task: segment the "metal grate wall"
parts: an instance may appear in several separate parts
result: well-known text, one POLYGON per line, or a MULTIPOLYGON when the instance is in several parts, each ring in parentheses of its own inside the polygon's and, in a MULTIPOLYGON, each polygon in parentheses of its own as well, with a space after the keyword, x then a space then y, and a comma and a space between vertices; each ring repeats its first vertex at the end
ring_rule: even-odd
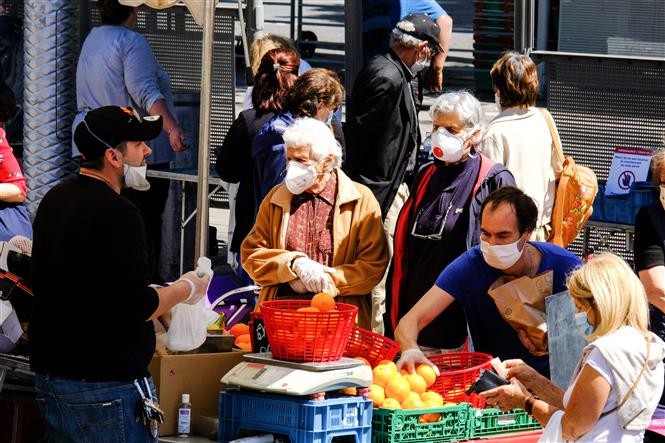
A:
POLYGON ((665 1, 658 0, 561 0, 560 7, 559 34, 559 51, 634 56, 665 57, 665 1))
MULTIPOLYGON (((665 59, 627 58, 535 51, 531 53, 533 60, 546 62, 549 74, 547 84, 547 106, 555 120, 560 134, 564 152, 574 158, 576 162, 592 168, 601 183, 606 181, 615 148, 619 146, 644 148, 652 150, 662 146, 665 133, 665 59)), ((590 223, 586 231, 587 243, 581 238, 568 247, 574 252, 583 256, 590 250, 596 252, 610 249, 632 264, 633 258, 631 229, 625 226, 606 224, 600 226, 590 223)))
MULTIPOLYGON (((199 93, 201 77, 202 28, 196 24, 184 5, 178 5, 162 10, 141 7, 139 11, 138 23, 135 29, 147 38, 157 59, 171 77, 173 94, 184 93, 199 93)), ((210 152, 211 168, 216 161, 215 148, 221 145, 226 134, 235 118, 235 75, 234 26, 237 13, 236 9, 217 8, 216 13, 213 52, 211 126, 210 152)), ((214 202, 228 202, 228 196, 223 190, 211 197, 214 202)), ((91 25, 100 24, 98 9, 94 6, 91 10, 91 25)))
POLYGON ((641 65, 637 62, 621 64, 615 63, 604 63, 600 60, 563 59, 555 61, 551 59, 548 65, 549 75, 547 105, 555 120, 560 134, 564 151, 578 162, 592 168, 600 181, 606 181, 615 147, 635 147, 653 149, 661 146, 665 129, 665 60, 661 64, 651 63, 641 65))

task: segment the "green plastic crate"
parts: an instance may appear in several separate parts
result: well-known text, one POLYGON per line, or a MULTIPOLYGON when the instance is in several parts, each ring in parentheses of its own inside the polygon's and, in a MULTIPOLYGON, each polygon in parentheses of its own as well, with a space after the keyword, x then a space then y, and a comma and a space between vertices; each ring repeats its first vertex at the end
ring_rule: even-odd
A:
POLYGON ((431 443, 442 442, 454 442, 470 438, 471 410, 469 403, 461 403, 454 406, 408 410, 394 410, 379 408, 374 409, 372 421, 372 443, 392 443, 425 442, 431 443), (419 416, 430 413, 442 415, 441 420, 433 423, 419 423, 419 416))
POLYGON ((540 429, 541 425, 527 414, 523 409, 516 409, 510 412, 503 412, 496 408, 480 409, 472 408, 470 416, 471 420, 470 429, 470 438, 474 438, 485 437, 536 429, 540 429))

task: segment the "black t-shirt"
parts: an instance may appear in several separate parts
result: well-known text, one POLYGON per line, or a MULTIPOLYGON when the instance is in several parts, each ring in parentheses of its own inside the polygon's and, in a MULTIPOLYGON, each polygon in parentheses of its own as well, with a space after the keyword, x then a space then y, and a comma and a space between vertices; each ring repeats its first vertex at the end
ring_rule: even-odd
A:
POLYGON ((158 306, 158 294, 149 285, 150 255, 140 212, 130 201, 116 193, 102 181, 84 176, 78 176, 55 187, 46 194, 39 207, 33 224, 34 236, 32 258, 35 305, 29 329, 32 369, 39 373, 92 381, 129 380, 148 375, 147 366, 154 352, 155 336, 153 325, 148 319, 158 306))
MULTIPOLYGON (((636 272, 648 269, 657 266, 665 266, 664 238, 662 240, 654 225, 654 221, 647 207, 641 207, 636 217, 634 245, 634 259, 636 272)), ((650 305, 650 329, 662 339, 665 339, 665 314, 653 305, 650 305)), ((665 405, 665 392, 662 392, 659 404, 665 405)), ((662 218, 665 219, 665 214, 662 214, 662 218)), ((663 208, 657 208, 658 212, 663 208)))

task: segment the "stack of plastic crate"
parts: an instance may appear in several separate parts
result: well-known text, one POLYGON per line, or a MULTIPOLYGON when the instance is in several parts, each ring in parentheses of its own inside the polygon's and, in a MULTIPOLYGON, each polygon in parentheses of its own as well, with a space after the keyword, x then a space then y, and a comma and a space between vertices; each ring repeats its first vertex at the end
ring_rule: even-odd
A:
POLYGON ((220 392, 218 441, 225 442, 241 437, 248 433, 269 433, 287 436, 291 443, 328 443, 338 437, 352 438, 357 443, 370 443, 372 423, 372 402, 361 397, 341 397, 322 400, 311 400, 307 397, 299 397, 269 394, 244 390, 229 390, 220 392))

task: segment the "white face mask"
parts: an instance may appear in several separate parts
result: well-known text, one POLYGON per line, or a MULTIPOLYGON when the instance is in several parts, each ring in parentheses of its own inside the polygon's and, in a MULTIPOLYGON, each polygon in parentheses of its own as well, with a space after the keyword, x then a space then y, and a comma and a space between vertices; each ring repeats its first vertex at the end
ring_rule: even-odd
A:
POLYGON ((318 174, 315 167, 318 162, 312 165, 306 165, 293 160, 288 162, 286 176, 284 181, 287 188, 293 195, 298 195, 309 189, 314 184, 315 178, 318 174))
POLYGON ((662 188, 662 186, 659 190, 660 192, 659 197, 661 204, 665 210, 665 188, 662 188))
POLYGON ((521 237, 513 243, 502 245, 492 245, 481 239, 480 243, 481 251, 485 260, 488 265, 496 269, 503 270, 507 269, 514 265, 520 258, 524 249, 524 245, 521 250, 518 248, 518 244, 522 237, 521 237))
POLYGON ((452 134, 442 127, 440 127, 431 136, 431 147, 433 156, 438 159, 445 162, 454 163, 460 160, 464 154, 468 152, 469 148, 464 149, 464 143, 473 135, 476 130, 475 127, 468 131, 468 135, 464 137, 460 137, 452 134))
POLYGON ((125 187, 131 188, 140 191, 146 191, 150 189, 150 183, 146 180, 147 167, 146 165, 140 166, 131 166, 125 163, 123 166, 123 171, 124 177, 125 187))
POLYGON ((494 100, 495 98, 495 103, 498 111, 501 112, 502 110, 501 104, 500 97, 498 93, 495 93, 494 100))

